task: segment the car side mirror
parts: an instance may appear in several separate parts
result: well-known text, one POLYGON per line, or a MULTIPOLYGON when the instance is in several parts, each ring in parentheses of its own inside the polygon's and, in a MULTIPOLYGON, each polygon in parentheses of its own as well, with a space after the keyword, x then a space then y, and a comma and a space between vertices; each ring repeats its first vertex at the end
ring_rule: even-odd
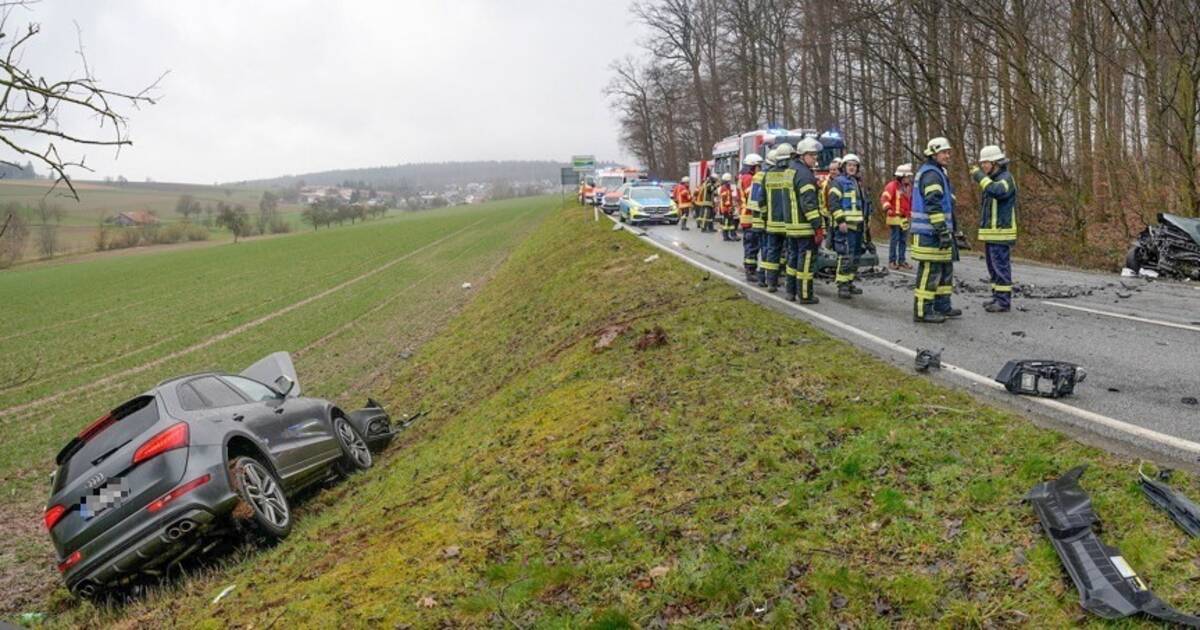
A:
POLYGON ((292 379, 285 375, 279 375, 275 380, 276 389, 285 397, 294 389, 295 383, 292 379))

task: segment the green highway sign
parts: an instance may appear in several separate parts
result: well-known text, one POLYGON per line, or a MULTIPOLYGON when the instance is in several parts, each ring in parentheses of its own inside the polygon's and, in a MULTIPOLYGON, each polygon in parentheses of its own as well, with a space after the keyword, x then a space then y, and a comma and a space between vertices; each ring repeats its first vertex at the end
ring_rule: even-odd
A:
POLYGON ((578 172, 595 170, 595 157, 591 155, 576 155, 572 157, 572 169, 578 172))

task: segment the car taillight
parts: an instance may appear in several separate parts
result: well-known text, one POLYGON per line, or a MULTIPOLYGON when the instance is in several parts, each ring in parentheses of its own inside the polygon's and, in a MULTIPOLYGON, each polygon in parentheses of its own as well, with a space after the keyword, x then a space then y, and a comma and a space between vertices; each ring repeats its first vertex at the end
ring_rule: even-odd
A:
POLYGON ((75 551, 64 560, 57 565, 60 572, 65 572, 78 563, 82 558, 81 551, 75 551))
POLYGON ((171 450, 188 446, 189 442, 189 432, 188 425, 184 422, 180 422, 162 431, 141 445, 134 453, 132 463, 136 465, 171 450))
POLYGON ((55 505, 46 508, 43 516, 46 529, 51 530, 65 515, 67 511, 67 508, 61 505, 55 505))
POLYGON ((211 475, 206 474, 201 477, 180 486, 163 496, 153 501, 147 506, 146 510, 151 513, 156 513, 173 501, 193 490, 205 484, 211 479, 211 475))
POLYGON ((80 432, 78 436, 81 441, 86 442, 92 437, 114 422, 115 418, 111 412, 95 420, 80 432))

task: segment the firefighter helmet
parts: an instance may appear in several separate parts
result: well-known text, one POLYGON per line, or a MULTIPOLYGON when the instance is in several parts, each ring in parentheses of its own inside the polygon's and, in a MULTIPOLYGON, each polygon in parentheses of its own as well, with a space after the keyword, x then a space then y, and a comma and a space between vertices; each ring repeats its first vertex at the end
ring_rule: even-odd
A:
POLYGON ((905 163, 898 166, 895 171, 894 176, 898 178, 908 176, 912 176, 913 172, 911 163, 905 163))
POLYGON ((731 173, 727 172, 721 176, 721 180, 724 182, 728 182, 732 181, 732 177, 731 173))
POLYGON ((785 142, 776 146, 775 150, 776 154, 776 161, 789 158, 795 152, 791 144, 785 142))
POLYGON ((688 176, 683 176, 681 180, 680 179, 681 183, 686 184, 690 183, 690 177, 688 176))
POLYGON ((841 163, 844 165, 852 162, 856 164, 860 164, 860 160, 858 156, 853 153, 849 153, 842 158, 841 163))
POLYGON ((1006 160, 1006 157, 1000 147, 995 145, 987 145, 981 149, 979 156, 979 162, 991 162, 998 163, 1006 160))
POLYGON ((808 137, 804 137, 798 144, 796 150, 798 154, 819 153, 823 150, 823 146, 818 139, 808 137))
POLYGON ((747 166, 755 166, 760 164, 763 160, 762 156, 756 153, 752 153, 744 159, 743 164, 747 166))
POLYGON ((773 148, 768 150, 766 156, 764 160, 765 164, 769 166, 775 166, 776 162, 777 153, 776 155, 776 149, 773 148))
POLYGON ((926 156, 932 156, 943 151, 948 150, 952 148, 948 140, 944 137, 935 137, 929 141, 924 152, 926 156))

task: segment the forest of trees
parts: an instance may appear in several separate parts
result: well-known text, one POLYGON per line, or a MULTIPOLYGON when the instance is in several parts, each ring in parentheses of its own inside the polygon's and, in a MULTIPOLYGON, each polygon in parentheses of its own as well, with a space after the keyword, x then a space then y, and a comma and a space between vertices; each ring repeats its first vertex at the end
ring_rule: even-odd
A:
POLYGON ((1007 152, 1022 192, 1022 251, 1027 255, 1083 264, 1107 265, 1158 211, 1200 216, 1197 143, 1200 126, 1200 3, 1195 0, 841 0, 831 3, 806 0, 642 0, 632 10, 649 35, 640 54, 614 61, 607 93, 620 118, 623 145, 653 172, 669 176, 685 173, 687 162, 710 155, 712 143, 727 135, 771 125, 842 129, 850 149, 863 157, 867 181, 876 192, 898 163, 921 160, 920 151, 930 136, 946 135, 956 148, 952 172, 965 225, 977 218, 977 192, 968 185, 967 168, 983 144, 1000 144, 1007 152))
POLYGON ((558 181, 560 168, 566 164, 549 161, 512 161, 484 161, 404 164, 389 166, 333 170, 242 182, 237 184, 259 187, 292 187, 299 183, 314 186, 337 186, 352 182, 356 187, 397 192, 403 192, 417 188, 440 189, 448 186, 497 180, 529 182, 544 180, 558 181))

